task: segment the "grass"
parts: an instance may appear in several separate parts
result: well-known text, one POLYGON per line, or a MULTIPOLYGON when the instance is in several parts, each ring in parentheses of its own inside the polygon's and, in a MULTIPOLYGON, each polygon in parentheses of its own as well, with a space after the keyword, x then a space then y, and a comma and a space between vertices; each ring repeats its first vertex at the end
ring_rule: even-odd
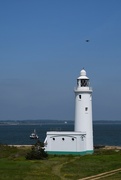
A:
MULTIPOLYGON (((65 155, 60 156, 54 155, 49 156, 48 159, 42 160, 27 160, 26 161, 25 156, 29 149, 12 147, 0 145, 0 180, 34 180, 32 179, 39 180, 76 180, 85 177, 97 174, 115 169, 120 168, 121 168, 121 151, 109 150, 102 150, 100 149, 96 151, 93 155, 77 156, 65 155)), ((121 179, 121 173, 117 173, 117 174, 107 177, 106 180, 116 180, 121 179)), ((104 180, 106 178, 101 179, 104 180)))

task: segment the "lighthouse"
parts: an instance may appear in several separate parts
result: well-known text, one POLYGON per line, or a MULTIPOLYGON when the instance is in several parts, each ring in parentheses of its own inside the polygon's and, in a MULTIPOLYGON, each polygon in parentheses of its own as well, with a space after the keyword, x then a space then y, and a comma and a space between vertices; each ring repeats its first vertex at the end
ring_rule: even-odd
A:
POLYGON ((90 87, 90 83, 89 79, 86 74, 86 72, 83 68, 80 72, 80 76, 77 79, 77 86, 74 91, 75 93, 75 126, 74 128, 75 132, 86 132, 86 151, 91 153, 92 151, 93 153, 93 135, 92 118, 92 88, 90 87))
POLYGON ((89 79, 86 75, 86 72, 83 68, 80 73, 80 75, 77 79, 77 86, 74 91, 75 93, 75 114, 74 131, 49 131, 46 133, 46 137, 44 142, 44 146, 45 150, 48 154, 72 154, 77 155, 92 154, 93 152, 93 139, 92 120, 92 88, 91 88, 89 83, 89 79))

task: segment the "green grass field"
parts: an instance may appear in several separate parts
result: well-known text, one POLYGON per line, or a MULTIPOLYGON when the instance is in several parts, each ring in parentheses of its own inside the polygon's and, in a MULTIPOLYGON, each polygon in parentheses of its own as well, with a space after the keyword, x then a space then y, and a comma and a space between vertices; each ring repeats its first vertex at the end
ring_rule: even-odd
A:
MULTIPOLYGON (((85 177, 97 174, 115 169, 120 168, 121 168, 121 151, 111 150, 101 150, 101 149, 94 151, 96 152, 92 155, 78 156, 65 155, 67 156, 49 156, 47 159, 43 160, 26 160, 25 156, 28 151, 30 151, 30 149, 26 148, 19 148, 0 145, 0 180, 54 180, 76 180, 85 177)), ((107 177, 106 180, 117 180, 121 179, 121 173, 117 173, 117 174, 107 177)), ((106 178, 101 179, 104 180, 106 178)))

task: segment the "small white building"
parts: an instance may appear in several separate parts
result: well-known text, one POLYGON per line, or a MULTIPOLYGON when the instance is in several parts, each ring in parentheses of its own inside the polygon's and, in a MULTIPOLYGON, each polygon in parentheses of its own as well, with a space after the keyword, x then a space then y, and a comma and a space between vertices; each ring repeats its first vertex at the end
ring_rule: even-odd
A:
POLYGON ((89 154, 93 153, 93 136, 92 117, 92 88, 91 88, 89 83, 89 79, 86 75, 86 71, 83 69, 82 71, 81 69, 80 75, 77 79, 77 86, 74 91, 75 93, 75 127, 74 131, 71 132, 69 131, 64 132, 60 131, 48 131, 46 135, 46 140, 45 138, 44 145, 45 151, 49 154, 89 154))
POLYGON ((47 132, 47 136, 45 140, 45 151, 47 151, 47 153, 52 154, 83 154, 85 153, 86 143, 86 133, 77 132, 71 131, 73 132, 66 131, 68 132, 63 132, 49 131, 51 132, 47 132), (81 148, 81 152, 80 150, 81 148))

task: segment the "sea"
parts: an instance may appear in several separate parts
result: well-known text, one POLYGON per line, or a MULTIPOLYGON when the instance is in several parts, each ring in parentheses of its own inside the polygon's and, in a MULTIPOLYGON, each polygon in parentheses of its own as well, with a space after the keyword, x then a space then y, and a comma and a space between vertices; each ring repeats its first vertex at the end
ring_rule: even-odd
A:
MULTIPOLYGON (((42 120, 44 121, 12 121, 0 122, 0 144, 13 145, 31 145, 35 144, 37 140, 33 140, 29 137, 34 130, 35 129, 39 138, 39 139, 43 143, 46 136, 46 132, 49 131, 73 131, 74 129, 74 122, 72 121, 60 121, 62 120, 55 122, 57 121, 45 120, 47 121, 42 120)), ((114 146, 121 146, 121 122, 119 121, 112 121, 114 122, 108 121, 94 121, 93 124, 93 131, 94 145, 97 146, 103 145, 114 146)))

